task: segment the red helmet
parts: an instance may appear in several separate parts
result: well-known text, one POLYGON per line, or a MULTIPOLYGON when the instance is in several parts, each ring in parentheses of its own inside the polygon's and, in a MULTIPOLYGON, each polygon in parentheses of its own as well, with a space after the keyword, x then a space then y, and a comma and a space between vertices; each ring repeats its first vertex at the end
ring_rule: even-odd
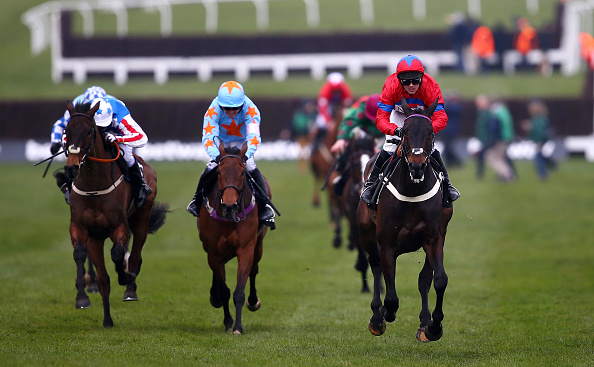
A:
POLYGON ((370 95, 366 102, 365 111, 365 116, 369 119, 373 121, 375 121, 378 108, 379 94, 372 94, 374 95, 370 95))
POLYGON ((413 55, 409 55, 404 57, 398 62, 396 72, 398 77, 403 73, 411 73, 409 77, 414 75, 421 76, 424 74, 424 67, 420 59, 413 55))

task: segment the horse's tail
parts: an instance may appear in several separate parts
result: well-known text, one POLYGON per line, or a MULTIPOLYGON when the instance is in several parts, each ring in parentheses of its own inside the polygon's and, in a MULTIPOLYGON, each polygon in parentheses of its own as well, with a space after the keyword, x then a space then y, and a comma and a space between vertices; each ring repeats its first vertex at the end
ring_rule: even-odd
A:
POLYGON ((160 202, 155 202, 151 210, 150 221, 148 231, 149 234, 155 234, 159 228, 162 227, 165 222, 166 215, 169 211, 169 204, 160 202))

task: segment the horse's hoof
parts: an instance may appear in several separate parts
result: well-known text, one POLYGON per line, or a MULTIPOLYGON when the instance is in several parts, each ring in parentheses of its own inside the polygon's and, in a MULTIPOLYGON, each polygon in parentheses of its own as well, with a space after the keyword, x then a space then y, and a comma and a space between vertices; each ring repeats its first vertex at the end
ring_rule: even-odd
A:
POLYGON ((86 292, 91 293, 98 293, 99 291, 99 289, 97 283, 89 283, 86 288, 86 292))
POLYGON ((335 237, 333 241, 333 247, 338 248, 340 248, 342 245, 342 239, 339 237, 335 237))
POLYGON ((130 291, 126 291, 124 294, 122 301, 138 301, 138 297, 136 293, 137 292, 130 291))
POLYGON ((432 322, 431 320, 425 329, 425 334, 427 338, 431 341, 436 341, 440 339, 442 337, 443 333, 443 329, 441 324, 437 325, 432 322))
POLYGON ((230 319, 226 319, 224 320, 225 332, 228 332, 232 330, 233 324, 233 320, 231 317, 230 319))
POLYGON ((82 309, 90 307, 91 305, 90 299, 88 297, 86 298, 76 299, 76 306, 75 304, 76 309, 82 309))
POLYGON ((242 331, 238 330, 234 330, 233 333, 233 335, 242 335, 242 331))
POLYGON ((419 327, 417 332, 416 334, 416 338, 418 341, 427 343, 431 341, 426 337, 426 335, 425 331, 426 327, 419 327))
POLYGON ((381 324, 376 328, 371 321, 369 322, 368 327, 372 335, 376 336, 380 336, 385 332, 386 328, 386 323, 382 320, 381 324))
POLYGON ((261 301, 258 299, 255 305, 251 305, 248 301, 246 305, 248 309, 248 310, 254 312, 258 310, 261 306, 261 301))
POLYGON ((110 318, 106 319, 104 319, 103 324, 104 328, 110 328, 114 326, 113 320, 110 318))

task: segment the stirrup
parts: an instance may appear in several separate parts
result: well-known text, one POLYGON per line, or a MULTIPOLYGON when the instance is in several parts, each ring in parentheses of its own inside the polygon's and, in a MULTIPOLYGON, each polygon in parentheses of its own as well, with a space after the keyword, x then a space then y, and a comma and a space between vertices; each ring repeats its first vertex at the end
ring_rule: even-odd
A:
POLYGON ((151 194, 152 194, 152 190, 147 184, 143 183, 139 191, 139 193, 136 199, 135 198, 136 203, 136 207, 141 207, 145 202, 147 197, 151 194))
POLYGON ((370 183, 365 185, 362 193, 360 197, 360 199, 366 203, 366 204, 370 205, 372 200, 374 191, 373 189, 376 185, 374 183, 370 183))
POLYGON ((448 186, 448 194, 451 202, 452 202, 458 199, 461 195, 459 191, 450 183, 448 186))

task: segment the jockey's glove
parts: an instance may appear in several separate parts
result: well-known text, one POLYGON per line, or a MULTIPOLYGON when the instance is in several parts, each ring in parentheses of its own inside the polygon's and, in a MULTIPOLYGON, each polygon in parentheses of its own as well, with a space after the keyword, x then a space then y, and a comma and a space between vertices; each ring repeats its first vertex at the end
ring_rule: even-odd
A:
POLYGON ((61 148, 61 144, 57 142, 51 144, 50 151, 52 155, 57 153, 60 149, 61 148))
POLYGON ((398 137, 401 138, 402 138, 403 132, 402 133, 402 128, 398 127, 394 130, 394 131, 393 135, 398 137))
POLYGON ((105 136, 105 141, 112 143, 117 141, 117 137, 114 135, 110 133, 106 133, 105 136))

